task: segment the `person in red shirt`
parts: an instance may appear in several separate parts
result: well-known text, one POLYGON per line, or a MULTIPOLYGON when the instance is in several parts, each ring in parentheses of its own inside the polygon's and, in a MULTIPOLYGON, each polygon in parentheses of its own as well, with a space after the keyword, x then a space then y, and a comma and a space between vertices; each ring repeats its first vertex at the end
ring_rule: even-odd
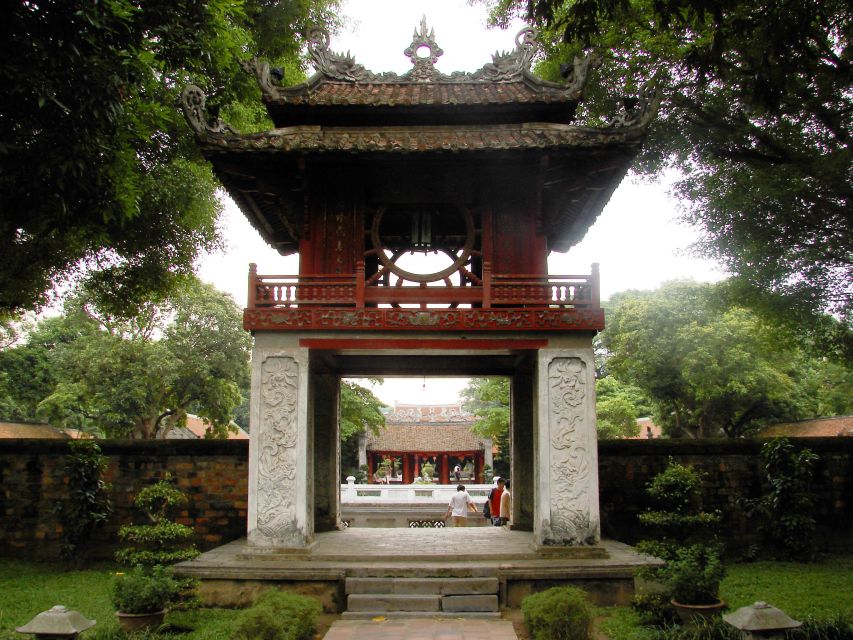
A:
POLYGON ((497 478, 497 486, 490 491, 489 496, 491 516, 491 521, 494 526, 501 526, 500 510, 501 496, 504 492, 505 482, 503 478, 497 478))

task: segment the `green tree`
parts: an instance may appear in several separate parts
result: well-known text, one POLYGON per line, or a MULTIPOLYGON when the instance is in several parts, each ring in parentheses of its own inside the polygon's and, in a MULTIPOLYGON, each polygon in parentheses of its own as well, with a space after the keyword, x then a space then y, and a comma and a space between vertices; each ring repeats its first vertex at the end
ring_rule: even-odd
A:
POLYGON ((229 295, 221 293, 209 285, 190 279, 166 305, 150 305, 144 313, 125 320, 103 313, 81 296, 68 305, 71 309, 86 310, 98 328, 64 345, 56 354, 56 384, 52 393, 39 403, 39 413, 54 424, 94 431, 110 437, 154 438, 185 422, 187 412, 191 411, 210 422, 214 435, 226 436, 233 410, 241 401, 240 389, 247 383, 250 336, 242 330, 242 314, 229 295))
POLYGON ((478 417, 471 429, 479 437, 492 439, 498 450, 494 460, 494 474, 506 478, 510 472, 510 443, 509 439, 510 419, 510 379, 506 377, 490 377, 488 378, 471 378, 461 393, 463 400, 463 407, 478 417))
MULTIPOLYGON (((703 235, 698 247, 703 253, 718 259, 740 280, 742 292, 767 311, 766 297, 781 292, 786 303, 774 311, 790 317, 805 332, 812 330, 810 318, 827 310, 849 318, 853 276, 850 246, 850 197, 853 192, 851 133, 853 122, 851 43, 853 8, 843 0, 804 2, 797 0, 681 0, 677 2, 649 2, 645 0, 487 0, 498 23, 513 15, 522 16, 543 27, 547 58, 541 69, 552 77, 579 52, 594 50, 602 59, 601 69, 586 91, 589 104, 586 114, 613 113, 616 104, 637 91, 639 83, 653 78, 664 101, 645 148, 633 168, 646 174, 671 166, 682 171, 675 189, 686 205, 685 219, 701 228, 703 235)), ((850 348, 850 333, 835 334, 850 348)))
POLYGON ((34 326, 24 328, 13 346, 0 351, 0 418, 13 421, 38 422, 37 410, 38 404, 51 393, 56 384, 57 351, 86 334, 96 330, 95 323, 78 310, 61 317, 44 318, 34 326))
POLYGON ((729 307, 718 294, 720 287, 689 282, 671 282, 654 291, 630 292, 614 296, 614 308, 602 338, 612 354, 607 364, 613 374, 639 388, 652 401, 656 420, 671 435, 687 434, 704 437, 724 434, 732 438, 746 435, 769 422, 812 416, 820 401, 807 398, 809 375, 820 377, 821 362, 795 346, 777 329, 761 321, 754 313, 741 307, 729 307))
POLYGON ((191 81, 208 91, 211 108, 233 116, 233 125, 260 127, 263 110, 242 105, 261 101, 254 79, 240 70, 239 62, 257 53, 284 69, 289 81, 302 78, 301 33, 314 24, 334 25, 338 0, 85 0, 69 3, 12 1, 4 10, 0 54, 0 73, 6 89, 0 110, 0 306, 0 311, 36 307, 69 278, 86 271, 110 296, 114 306, 128 309, 151 296, 162 298, 181 277, 190 274, 196 257, 220 242, 215 223, 221 207, 214 195, 218 184, 200 155, 178 109, 180 88, 191 81))
MULTIPOLYGON (((340 410, 341 476, 356 475, 358 471, 358 439, 360 435, 366 434, 368 430, 374 433, 378 433, 385 423, 385 417, 381 410, 385 405, 375 396, 371 390, 350 380, 342 380, 340 387, 340 410)), ((372 378, 371 382, 380 382, 380 379, 372 378)))
POLYGON ((638 388, 621 383, 613 375, 596 380, 596 420, 598 436, 602 438, 621 438, 637 436, 639 433, 638 418, 649 413, 649 404, 638 388))

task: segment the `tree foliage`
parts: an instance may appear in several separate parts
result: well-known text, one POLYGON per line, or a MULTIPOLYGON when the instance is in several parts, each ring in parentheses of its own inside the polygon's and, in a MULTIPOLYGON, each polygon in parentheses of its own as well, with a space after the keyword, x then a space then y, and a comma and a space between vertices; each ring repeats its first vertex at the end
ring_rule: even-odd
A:
MULTIPOLYGON (((356 475, 358 464, 358 438, 369 431, 375 434, 385 425, 385 417, 381 410, 385 405, 375 396, 371 390, 351 380, 342 380, 340 386, 340 418, 341 468, 342 476, 351 475, 356 475)), ((373 378, 370 382, 380 382, 380 380, 373 378)))
POLYGON ((639 83, 653 78, 665 101, 635 170, 650 173, 676 166, 683 174, 675 189, 686 205, 685 218, 704 233, 697 249, 721 261, 741 282, 742 290, 767 310, 765 296, 777 293, 784 295, 785 306, 775 308, 809 330, 809 315, 828 310, 849 318, 853 276, 850 200, 853 184, 851 141, 853 110, 851 47, 853 8, 844 0, 804 2, 797 0, 680 0, 672 3, 643 0, 487 0, 498 23, 518 15, 543 27, 547 53, 542 71, 553 76, 580 51, 596 51, 604 62, 586 92, 594 113, 608 113, 627 95, 635 94, 639 83))
POLYGON ((0 75, 6 88, 0 112, 0 306, 0 311, 37 307, 69 277, 88 271, 104 290, 113 292, 113 303, 128 309, 150 296, 162 297, 180 277, 188 275, 201 252, 218 246, 216 180, 200 155, 177 107, 179 90, 190 81, 209 92, 211 108, 240 115, 234 125, 256 126, 262 113, 239 105, 260 102, 254 80, 240 70, 238 61, 260 53, 283 67, 294 81, 303 72, 299 52, 301 34, 309 25, 334 23, 333 11, 339 0, 100 0, 27 2, 19 0, 9 3, 0 30, 0 75))
POLYGON ((608 376, 596 380, 596 421, 599 438, 620 438, 637 436, 639 432, 638 418, 649 414, 649 404, 639 389, 631 385, 627 385, 620 382, 613 376, 608 376))
POLYGON ((618 378, 638 387, 652 401, 656 421, 671 435, 687 434, 702 437, 721 435, 736 437, 747 435, 767 423, 818 416, 819 407, 853 410, 849 401, 839 403, 835 387, 849 382, 850 371, 802 350, 779 328, 764 322, 748 309, 731 305, 719 294, 724 287, 677 281, 662 285, 658 290, 626 292, 613 297, 614 308, 601 339, 610 352, 606 367, 618 378), (826 381, 826 389, 817 380, 826 381))
POLYGON ((250 338, 242 329, 240 310, 228 295, 197 281, 188 281, 166 305, 148 305, 144 313, 125 319, 105 313, 84 294, 68 302, 66 316, 60 322, 69 323, 72 317, 83 328, 77 336, 45 355, 53 376, 53 384, 41 389, 42 398, 37 407, 37 414, 56 425, 76 428, 110 437, 155 438, 163 436, 171 427, 184 425, 188 411, 196 413, 210 423, 215 435, 226 436, 233 410, 241 401, 240 389, 248 384, 248 361, 250 338))

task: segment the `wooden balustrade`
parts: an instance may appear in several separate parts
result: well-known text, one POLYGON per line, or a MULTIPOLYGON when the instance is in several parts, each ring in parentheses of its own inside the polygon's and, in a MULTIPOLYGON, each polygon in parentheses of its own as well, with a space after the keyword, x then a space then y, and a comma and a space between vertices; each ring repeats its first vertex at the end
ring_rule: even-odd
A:
POLYGON ((486 263, 481 286, 391 286, 365 285, 364 268, 360 262, 353 276, 327 275, 258 275, 254 264, 250 266, 248 308, 327 307, 354 307, 400 305, 426 307, 430 305, 460 305, 484 308, 540 307, 545 308, 599 308, 599 286, 598 265, 594 263, 592 275, 494 275, 486 263))

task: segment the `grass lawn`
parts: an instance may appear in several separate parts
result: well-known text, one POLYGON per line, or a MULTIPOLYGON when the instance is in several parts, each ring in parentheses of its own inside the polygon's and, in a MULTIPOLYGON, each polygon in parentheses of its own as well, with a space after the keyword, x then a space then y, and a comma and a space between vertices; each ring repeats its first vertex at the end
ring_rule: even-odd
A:
MULTIPOLYGON (((50 565, 0 557, 0 640, 19 640, 26 637, 14 631, 15 627, 23 625, 38 613, 59 604, 78 611, 86 617, 97 621, 97 625, 83 634, 81 638, 106 640, 115 637, 125 637, 119 633, 111 600, 111 589, 115 569, 108 566, 80 571, 69 571, 50 565)), ((224 609, 202 609, 188 612, 169 612, 165 623, 171 627, 170 636, 188 640, 226 640, 231 636, 239 611, 224 609), (178 633, 182 629, 186 629, 186 633, 178 633)))
MULTIPOLYGON (((766 601, 799 620, 806 618, 827 619, 841 615, 853 620, 853 555, 828 557, 820 562, 808 564, 780 562, 761 562, 727 565, 728 574, 721 586, 721 595, 732 611, 760 600, 766 601)), ((597 614, 603 617, 598 626, 612 640, 652 640, 655 636, 654 630, 640 626, 637 616, 631 609, 624 607, 598 609, 597 614)))

